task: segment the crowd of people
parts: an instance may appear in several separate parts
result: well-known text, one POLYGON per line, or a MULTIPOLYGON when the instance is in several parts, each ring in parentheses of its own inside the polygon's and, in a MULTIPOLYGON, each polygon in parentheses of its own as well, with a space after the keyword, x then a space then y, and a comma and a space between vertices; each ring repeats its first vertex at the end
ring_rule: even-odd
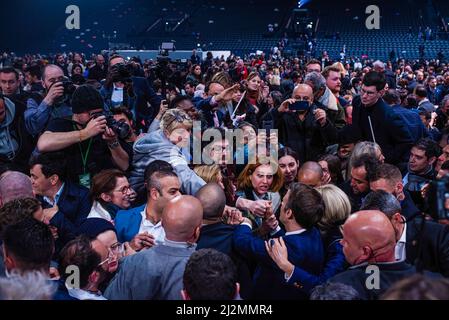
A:
POLYGON ((440 60, 388 61, 354 60, 347 64, 338 61, 266 56, 215 58, 209 53, 204 60, 194 52, 187 64, 125 58, 105 51, 90 58, 78 53, 16 57, 4 54, 0 64, 0 239, 3 248, 0 258, 0 299, 113 300, 270 300, 449 299, 449 207, 441 199, 441 185, 448 187, 449 161, 449 66, 440 60))

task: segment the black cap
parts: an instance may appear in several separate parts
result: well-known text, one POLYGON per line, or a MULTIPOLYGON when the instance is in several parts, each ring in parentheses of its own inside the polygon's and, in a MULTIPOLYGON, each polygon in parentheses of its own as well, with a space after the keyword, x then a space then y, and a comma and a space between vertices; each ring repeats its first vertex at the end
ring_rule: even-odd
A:
POLYGON ((72 97, 71 106, 72 104, 72 111, 74 114, 78 114, 86 112, 97 109, 104 109, 104 102, 102 97, 99 92, 95 88, 90 85, 80 85, 75 91, 72 97))
POLYGON ((77 230, 77 234, 82 235, 80 234, 87 235, 89 238, 94 239, 100 234, 110 230, 115 232, 116 234, 116 229, 112 223, 104 219, 100 218, 89 218, 85 220, 79 225, 79 226, 77 230))

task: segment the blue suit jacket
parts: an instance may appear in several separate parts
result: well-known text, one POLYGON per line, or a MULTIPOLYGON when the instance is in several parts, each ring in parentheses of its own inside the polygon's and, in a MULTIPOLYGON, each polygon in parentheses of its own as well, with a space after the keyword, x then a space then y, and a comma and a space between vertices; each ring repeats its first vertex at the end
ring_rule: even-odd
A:
POLYGON ((393 111, 399 115, 403 120, 406 124, 407 129, 408 129, 410 134, 415 142, 422 138, 428 138, 428 133, 417 111, 410 110, 405 108, 401 106, 392 106, 393 111))
MULTIPOLYGON (((77 228, 87 217, 90 212, 92 205, 89 194, 89 190, 86 188, 77 184, 67 181, 64 186, 62 193, 58 201, 58 206, 59 210, 50 221, 51 225, 57 227, 60 238, 69 235, 76 235, 77 228)), ((37 197, 44 209, 51 207, 41 196, 37 197)))
POLYGON ((142 219, 141 213, 145 208, 146 204, 142 205, 142 206, 127 210, 122 210, 118 211, 115 220, 115 226, 117 233, 118 241, 122 243, 124 242, 131 241, 134 237, 134 236, 138 234, 140 227, 142 219))
POLYGON ((293 273, 287 283, 294 285, 302 285, 306 291, 310 291, 316 286, 325 282, 330 278, 343 271, 346 266, 346 260, 340 243, 339 242, 342 237, 339 230, 336 226, 328 232, 327 235, 323 237, 323 243, 325 246, 325 264, 322 273, 318 276, 309 273, 295 266, 293 273))
POLYGON ((201 228, 200 236, 197 242, 197 250, 205 248, 212 248, 231 256, 233 249, 233 234, 236 227, 222 223, 214 223, 216 224, 206 225, 201 228))
MULTIPOLYGON (((210 104, 212 97, 208 97, 210 98, 202 99, 200 100, 195 103, 195 107, 202 113, 204 119, 207 123, 207 127, 214 127, 214 118, 213 111, 212 113, 213 108, 210 104)), ((219 109, 217 113, 218 120, 221 125, 225 116, 219 109)))
MULTIPOLYGON (((281 300, 304 299, 308 299, 308 292, 302 288, 296 288, 286 283, 283 271, 279 269, 266 252, 264 241, 252 234, 252 230, 246 225, 237 226, 234 236, 234 245, 241 254, 256 259, 258 263, 253 279, 254 285, 253 294, 253 299, 274 300, 281 300)), ((299 266, 308 272, 317 275, 321 272, 324 260, 323 246, 320 233, 315 227, 300 234, 289 235, 283 237, 288 251, 289 261, 296 266, 299 266)))

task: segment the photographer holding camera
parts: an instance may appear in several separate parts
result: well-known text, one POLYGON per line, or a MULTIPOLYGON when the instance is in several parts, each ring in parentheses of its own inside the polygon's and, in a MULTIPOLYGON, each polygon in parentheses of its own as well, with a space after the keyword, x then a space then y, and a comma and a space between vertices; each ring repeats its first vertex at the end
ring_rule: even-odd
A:
POLYGON ((126 124, 115 121, 112 115, 105 114, 103 100, 99 92, 89 85, 82 85, 76 89, 72 99, 72 106, 73 114, 71 119, 53 119, 39 139, 37 146, 40 152, 63 151, 70 156, 68 160, 68 169, 71 180, 90 188, 91 179, 95 174, 105 169, 117 168, 126 171, 129 165, 129 159, 128 155, 121 145, 119 139, 126 137, 130 128, 126 124))
POLYGON ((72 115, 72 111, 69 104, 69 100, 75 89, 74 85, 65 77, 62 69, 55 65, 48 65, 43 69, 42 76, 43 85, 46 91, 46 95, 40 104, 35 99, 31 98, 27 100, 27 108, 24 115, 27 126, 30 130, 30 134, 36 136, 43 132, 50 121, 54 119, 68 117, 72 115))
POLYGON ((125 106, 133 113, 135 122, 137 129, 146 132, 150 124, 159 111, 159 107, 161 102, 161 98, 156 93, 145 78, 134 76, 133 64, 126 64, 124 58, 118 55, 113 55, 109 60, 109 70, 107 78, 100 90, 100 93, 109 109, 111 110, 119 106, 125 106))

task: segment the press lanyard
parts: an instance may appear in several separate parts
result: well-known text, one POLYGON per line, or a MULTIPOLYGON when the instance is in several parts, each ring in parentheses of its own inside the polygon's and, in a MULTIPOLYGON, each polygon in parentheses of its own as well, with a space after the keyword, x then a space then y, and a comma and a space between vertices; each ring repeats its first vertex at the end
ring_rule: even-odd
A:
MULTIPOLYGON (((90 137, 89 143, 87 148, 86 153, 84 153, 81 144, 81 142, 79 143, 78 144, 80 151, 82 160, 83 168, 83 172, 86 173, 86 167, 87 161, 90 151, 93 139, 91 138, 90 137)), ((74 124, 74 129, 76 129, 75 125, 74 124)))

